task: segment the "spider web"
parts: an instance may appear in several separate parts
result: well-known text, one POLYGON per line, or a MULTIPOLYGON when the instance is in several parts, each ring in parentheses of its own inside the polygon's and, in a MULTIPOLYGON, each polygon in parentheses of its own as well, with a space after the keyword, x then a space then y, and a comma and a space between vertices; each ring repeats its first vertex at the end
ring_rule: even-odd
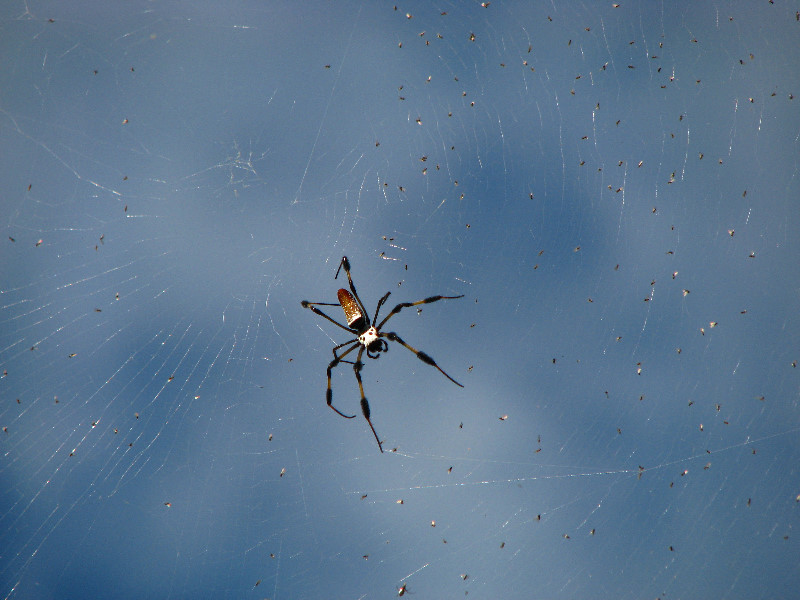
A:
POLYGON ((0 127, 3 237, 0 267, 0 598, 130 597, 387 598, 402 592, 427 597, 575 598, 788 597, 798 588, 798 346, 800 118, 796 3, 776 2, 531 4, 526 2, 369 4, 219 3, 7 3, 0 14, 0 127), (344 420, 325 406, 325 368, 346 333, 301 307, 300 300, 336 302, 335 270, 343 254, 350 258, 355 283, 368 311, 390 290, 386 308, 438 294, 466 297, 403 310, 390 327, 467 387, 462 390, 397 344, 361 371, 376 430, 388 452, 381 454, 362 416, 350 364, 333 371, 334 403, 356 419, 344 420))

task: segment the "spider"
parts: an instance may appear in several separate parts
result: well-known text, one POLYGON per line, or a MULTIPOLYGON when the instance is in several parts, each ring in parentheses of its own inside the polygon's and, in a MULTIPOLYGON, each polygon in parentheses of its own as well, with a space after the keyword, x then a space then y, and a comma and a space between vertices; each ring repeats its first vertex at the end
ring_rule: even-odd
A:
POLYGON ((370 359, 378 359, 382 353, 390 350, 387 340, 399 343, 412 352, 423 362, 438 369, 442 374, 459 387, 464 387, 438 366, 432 357, 408 344, 394 332, 381 332, 382 328, 391 317, 398 313, 404 308, 435 302, 442 299, 456 299, 464 296, 432 296, 413 303, 405 302, 399 304, 376 326, 379 311, 392 292, 387 292, 378 302, 372 322, 368 318, 368 312, 358 295, 351 276, 350 263, 347 257, 343 255, 335 275, 335 280, 343 266, 348 279, 350 292, 343 288, 338 290, 338 303, 330 303, 301 301, 301 305, 357 337, 335 346, 332 350, 334 358, 327 367, 327 390, 326 395, 327 405, 342 417, 350 419, 357 415, 345 415, 332 404, 331 371, 342 362, 352 364, 359 388, 362 413, 369 425, 382 453, 382 444, 371 422, 369 404, 365 396, 360 372, 364 365, 361 361, 364 351, 370 359), (316 306, 342 306, 348 325, 341 324, 320 310, 316 306), (359 350, 355 361, 342 360, 357 347, 359 350))

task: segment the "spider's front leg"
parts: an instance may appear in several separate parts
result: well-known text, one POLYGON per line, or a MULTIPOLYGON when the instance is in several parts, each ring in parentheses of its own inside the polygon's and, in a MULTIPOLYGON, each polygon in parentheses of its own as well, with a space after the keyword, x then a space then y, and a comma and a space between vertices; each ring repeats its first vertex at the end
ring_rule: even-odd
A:
POLYGON ((359 372, 364 365, 361 361, 362 356, 365 348, 362 346, 359 351, 358 356, 353 366, 354 371, 359 387, 362 412, 372 431, 381 452, 383 453, 382 444, 371 422, 370 413, 371 415, 370 407, 364 393, 362 379, 359 372))
POLYGON ((407 343, 394 332, 382 333, 379 335, 400 344, 412 352, 423 362, 435 368, 446 377, 455 384, 463 388, 464 386, 454 379, 442 369, 438 365, 432 357, 426 353, 413 347, 407 343))
MULTIPOLYGON (((339 345, 333 348, 334 359, 329 364, 327 368, 327 386, 326 397, 327 405, 342 417, 350 419, 355 417, 357 415, 347 415, 338 410, 332 403, 332 396, 331 373, 332 369, 336 367, 341 362, 343 358, 357 347, 358 347, 358 340, 353 340, 339 345), (342 347, 349 345, 353 345, 341 355, 337 355, 337 350, 342 347)), ((359 361, 360 359, 361 353, 359 353, 359 361)))

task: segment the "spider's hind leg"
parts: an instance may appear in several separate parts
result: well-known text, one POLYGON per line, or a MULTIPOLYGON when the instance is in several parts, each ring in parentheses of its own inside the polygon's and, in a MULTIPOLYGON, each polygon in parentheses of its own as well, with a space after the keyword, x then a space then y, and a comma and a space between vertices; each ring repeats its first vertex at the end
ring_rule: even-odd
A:
POLYGON ((306 300, 301 301, 301 306, 310 310, 316 314, 323 317, 337 326, 349 332, 354 332, 351 328, 341 324, 316 307, 317 306, 342 306, 338 303, 310 302, 306 300))
POLYGON ((374 327, 378 317, 379 311, 390 295, 392 293, 389 291, 379 300, 372 323, 373 328, 374 327))
POLYGON ((464 297, 464 295, 454 296, 449 296, 435 295, 416 302, 404 302, 397 305, 392 310, 381 322, 376 328, 380 331, 387 321, 396 314, 400 312, 404 308, 416 306, 422 304, 426 304, 436 302, 443 299, 458 299, 464 297))
POLYGON ((352 279, 350 262, 346 256, 343 256, 338 267, 335 276, 337 280, 340 269, 344 267, 350 289, 360 308, 365 319, 367 318, 367 311, 357 292, 352 279))

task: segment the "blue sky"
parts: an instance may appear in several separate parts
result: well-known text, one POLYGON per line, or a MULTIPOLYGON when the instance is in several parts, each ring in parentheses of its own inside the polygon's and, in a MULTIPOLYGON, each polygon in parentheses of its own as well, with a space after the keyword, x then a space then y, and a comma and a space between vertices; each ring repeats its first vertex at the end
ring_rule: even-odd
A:
POLYGON ((0 268, 0 548, 0 598, 128 597, 133 598, 389 598, 403 586, 418 597, 576 598, 785 597, 798 587, 798 316, 800 78, 796 7, 776 3, 481 3, 334 4, 254 3, 8 3, 0 14, 0 218, 4 230, 0 268), (326 367, 347 333, 301 307, 300 300, 336 303, 336 269, 345 254, 368 311, 390 290, 386 308, 438 294, 465 297, 404 309, 390 327, 466 386, 459 388, 397 344, 361 370, 382 453, 360 413, 358 387, 348 363, 332 372, 333 402, 353 419, 343 419, 325 406, 326 367))

